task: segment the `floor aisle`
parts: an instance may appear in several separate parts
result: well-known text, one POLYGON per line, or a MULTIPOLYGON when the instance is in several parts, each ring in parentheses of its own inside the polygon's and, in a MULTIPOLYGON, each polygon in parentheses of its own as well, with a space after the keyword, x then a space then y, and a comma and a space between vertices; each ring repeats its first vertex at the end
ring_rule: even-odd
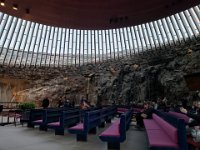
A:
MULTIPOLYGON (((39 131, 38 128, 32 129, 25 127, 27 126, 21 127, 23 126, 19 125, 16 127, 13 125, 9 125, 5 126, 0 126, 0 150, 107 150, 107 145, 99 139, 97 135, 102 132, 106 128, 98 130, 98 134, 96 135, 89 135, 88 137, 88 141, 86 142, 77 142, 76 140, 76 136, 68 133, 66 132, 65 136, 56 136, 55 137, 53 129, 47 132, 43 131, 39 131)), ((147 150, 147 143, 146 138, 145 131, 141 131, 137 130, 133 125, 127 133, 127 140, 123 143, 121 145, 121 150, 147 150)))

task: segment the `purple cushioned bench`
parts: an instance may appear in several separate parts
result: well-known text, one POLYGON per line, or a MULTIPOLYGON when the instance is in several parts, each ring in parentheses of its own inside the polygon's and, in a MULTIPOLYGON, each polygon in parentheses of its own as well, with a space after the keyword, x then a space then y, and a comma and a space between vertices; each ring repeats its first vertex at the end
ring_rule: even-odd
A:
POLYGON ((155 131, 155 129, 159 130, 162 128, 152 119, 144 119, 144 121, 143 119, 146 130, 150 130, 154 129, 155 131))
POLYGON ((55 130, 55 135, 63 135, 65 134, 65 130, 66 126, 68 128, 75 125, 76 124, 80 122, 81 112, 79 109, 73 109, 69 110, 65 110, 60 112, 60 116, 58 120, 54 122, 50 122, 47 124, 47 128, 50 128, 55 130))
POLYGON ((170 111, 167 113, 177 118, 183 119, 187 125, 189 122, 189 117, 187 115, 180 113, 172 111, 170 111))
POLYGON ((84 116, 84 118, 83 123, 79 123, 76 125, 72 127, 71 127, 68 129, 69 133, 74 134, 76 134, 77 141, 87 141, 87 134, 90 133, 96 134, 94 133, 96 133, 96 129, 101 123, 101 110, 96 110, 94 111, 86 112, 84 116))
POLYGON ((128 111, 121 115, 120 119, 116 120, 112 125, 99 135, 99 137, 103 142, 107 142, 108 149, 120 149, 120 143, 125 141, 126 137, 126 131, 128 130, 130 123, 129 117, 130 119, 132 116, 132 110, 128 110, 128 111))
POLYGON ((120 119, 116 120, 113 124, 112 122, 112 125, 103 132, 102 132, 100 136, 110 136, 119 137, 120 136, 119 129, 120 119))
POLYGON ((46 124, 49 126, 60 126, 60 122, 53 122, 51 123, 46 124))
POLYGON ((136 114, 142 112, 144 110, 141 108, 137 108, 133 107, 133 113, 136 114))
POLYGON ((70 130, 78 130, 83 131, 84 129, 84 124, 82 123, 80 123, 70 128, 70 130))
POLYGON ((39 123, 39 124, 43 122, 43 120, 36 120, 32 122, 36 124, 38 123, 39 123))
POLYGON ((149 143, 149 147, 152 149, 159 149, 166 148, 178 150, 179 149, 178 140, 178 132, 177 128, 176 128, 166 121, 157 115, 155 114, 152 115, 153 119, 144 119, 144 123, 146 130, 149 143))
POLYGON ((68 129, 69 133, 76 134, 77 141, 87 141, 87 134, 89 133, 96 134, 97 127, 103 127, 106 121, 107 123, 110 122, 111 122, 111 118, 113 118, 116 112, 116 108, 114 107, 109 107, 105 108, 88 112, 87 111, 84 115, 83 123, 79 123, 76 125, 68 129))
POLYGON ((120 113, 121 114, 129 110, 125 108, 117 108, 117 113, 120 113))

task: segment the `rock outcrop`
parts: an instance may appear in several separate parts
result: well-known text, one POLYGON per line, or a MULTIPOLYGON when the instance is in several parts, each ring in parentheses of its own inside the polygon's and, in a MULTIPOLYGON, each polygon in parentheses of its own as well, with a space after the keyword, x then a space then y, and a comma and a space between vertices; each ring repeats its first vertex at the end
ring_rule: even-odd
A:
MULTIPOLYGON (((60 98, 73 100, 78 104, 82 96, 88 96, 89 101, 93 104, 100 103, 107 104, 115 101, 122 104, 128 104, 134 101, 154 100, 158 97, 165 97, 170 101, 175 101, 184 98, 190 98, 193 93, 188 87, 185 80, 185 76, 196 73, 200 73, 200 39, 194 40, 194 41, 172 47, 167 47, 160 50, 149 51, 135 55, 130 58, 102 62, 97 64, 90 64, 79 67, 57 68, 47 68, 41 67, 31 68, 10 67, 2 66, 0 69, 0 75, 1 79, 18 79, 26 81, 26 86, 22 89, 18 90, 14 87, 10 88, 16 101, 34 101, 38 103, 38 106, 44 96, 48 96, 54 106, 60 98)), ((8 80, 7 85, 12 83, 8 80)))

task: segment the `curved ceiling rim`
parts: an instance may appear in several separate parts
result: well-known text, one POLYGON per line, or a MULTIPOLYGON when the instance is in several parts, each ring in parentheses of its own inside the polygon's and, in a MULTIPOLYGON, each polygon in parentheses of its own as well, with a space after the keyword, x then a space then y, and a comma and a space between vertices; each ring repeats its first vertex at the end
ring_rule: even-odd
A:
MULTIPOLYGON (((147 50, 155 50, 167 45, 168 44, 176 45, 175 41, 176 42, 185 41, 193 36, 199 36, 200 30, 200 22, 198 21, 200 18, 200 7, 199 5, 185 11, 156 21, 144 24, 137 26, 122 28, 111 30, 104 30, 100 31, 96 30, 76 30, 60 28, 56 27, 56 32, 54 32, 55 28, 53 27, 43 25, 32 22, 27 23, 27 21, 23 20, 25 27, 28 28, 26 25, 30 23, 33 29, 37 33, 39 27, 45 27, 53 31, 53 35, 64 30, 66 39, 65 41, 68 46, 64 47, 66 53, 62 54, 63 50, 63 47, 57 48, 54 46, 49 46, 43 54, 44 46, 42 50, 42 54, 40 48, 37 49, 37 43, 34 39, 36 34, 31 37, 31 44, 25 41, 25 46, 29 47, 29 49, 23 48, 15 48, 11 49, 12 43, 7 47, 5 43, 9 41, 14 41, 12 36, 6 36, 13 33, 11 30, 3 29, 0 28, 2 32, 0 32, 0 43, 2 43, 0 49, 0 63, 7 65, 32 66, 30 65, 41 66, 58 66, 62 65, 66 66, 73 65, 80 65, 93 62, 94 63, 108 60, 113 59, 118 59, 131 56, 138 53, 143 52, 147 50), (116 46, 117 48, 111 49, 109 41, 113 43, 113 37, 118 40, 117 44, 122 44, 123 46, 123 42, 125 47, 116 46), (98 39, 94 44, 86 40, 94 38, 94 34, 98 34, 99 37, 104 38, 104 39, 101 43, 98 39), (72 37, 77 37, 77 35, 85 39, 86 43, 75 40, 76 39, 72 37), (159 24, 165 26, 164 29, 171 30, 167 32, 167 37, 163 37, 165 31, 162 28, 159 24), (97 45, 104 44, 103 49, 95 47, 94 50, 91 45, 97 45), (190 16, 190 21, 186 16, 185 21, 179 20, 185 15, 190 16), (79 46, 86 46, 83 54, 81 51, 82 48, 79 46), (130 39, 126 43, 126 35, 127 33, 130 39), (153 28, 146 31, 141 30, 145 28, 153 28), (193 19, 193 26, 188 23, 193 19), (2 34, 6 35, 5 38, 1 38, 2 34), (49 61, 49 57, 53 57, 52 60, 49 61), (108 41, 104 41, 107 37, 108 41), (44 60, 42 56, 46 56, 44 60), (69 46, 71 42, 71 49, 69 46), (134 38, 130 37, 134 35, 134 38), (101 53, 97 51, 103 51, 101 53), (93 50, 96 52, 92 53, 93 50), (79 35, 82 34, 82 37, 79 35), (32 43, 33 47, 31 48, 32 43), (69 38, 68 32, 70 36, 69 38), (12 56, 10 56, 12 52, 12 56), (185 28, 188 27, 189 29, 185 28), (114 36, 113 31, 115 34, 114 36)), ((58 35, 54 38, 46 40, 46 37, 42 39, 41 36, 36 36, 37 39, 44 40, 50 43, 59 42, 58 35)), ((4 18, 8 28, 11 25, 11 29, 15 22, 12 26, 8 20, 12 20, 13 18, 18 21, 22 19, 19 19, 11 16, 5 15, 9 19, 4 18)), ((24 43, 25 39, 19 40, 20 45, 24 43)), ((25 32, 23 36, 27 34, 29 32, 25 32)), ((31 30, 28 29, 32 35, 31 30)), ((50 36, 50 30, 49 33, 50 36)))
MULTIPOLYGON (((108 11, 99 13, 94 10, 90 11, 92 12, 86 10, 85 12, 81 13, 81 11, 73 10, 69 11, 67 15, 66 14, 62 15, 61 12, 57 12, 59 15, 54 15, 55 10, 54 9, 58 7, 59 9, 59 5, 57 6, 52 5, 56 0, 52 0, 49 2, 48 0, 44 0, 43 3, 50 5, 49 8, 46 9, 47 13, 43 14, 41 9, 38 11, 34 11, 34 6, 38 6, 40 4, 37 0, 33 1, 21 0, 9 1, 10 6, 4 7, 0 6, 0 11, 13 16, 30 21, 50 26, 60 27, 65 28, 85 30, 98 30, 111 29, 127 27, 138 25, 149 22, 154 21, 169 16, 200 4, 200 0, 193 0, 192 2, 187 0, 170 0, 166 2, 161 2, 164 4, 160 5, 159 0, 150 0, 156 4, 159 3, 158 8, 153 9, 153 7, 149 8, 145 5, 141 11, 136 10, 131 13, 132 10, 130 9, 123 10, 123 9, 112 12, 113 10, 108 11), (23 3, 23 9, 20 9, 20 7, 18 4, 19 10, 15 11, 11 8, 14 1, 15 3, 19 2, 22 6, 23 3), (25 11, 26 7, 30 9, 30 14, 26 14, 25 11), (27 4, 29 1, 33 3, 32 7, 31 4, 27 4), (143 12, 147 11, 148 15, 143 12), (32 13, 36 13, 32 15, 32 13), (67 17, 62 17, 65 16, 67 17)), ((135 8, 138 4, 140 6, 142 2, 145 2, 145 0, 136 1, 137 5, 132 7, 135 8)), ((114 9, 115 5, 109 7, 114 9)), ((129 0, 124 1, 129 3, 129 0)), ((81 4, 79 0, 76 1, 81 4)), ((66 1, 68 2, 68 4, 71 0, 66 1)), ((63 0, 60 1, 63 2, 63 0)), ((89 3, 88 6, 89 8, 89 3)))

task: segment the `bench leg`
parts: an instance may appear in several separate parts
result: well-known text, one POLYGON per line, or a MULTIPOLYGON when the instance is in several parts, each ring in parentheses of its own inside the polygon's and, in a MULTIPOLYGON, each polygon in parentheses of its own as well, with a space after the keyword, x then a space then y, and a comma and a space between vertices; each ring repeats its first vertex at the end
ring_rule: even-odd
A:
POLYGON ((106 120, 106 123, 111 123, 111 119, 107 119, 109 120, 106 120))
POLYGON ((40 125, 39 130, 43 131, 47 131, 47 127, 45 126, 40 125))
POLYGON ((189 144, 188 145, 188 150, 199 150, 199 149, 194 147, 193 145, 189 144))
POLYGON ((96 134, 97 132, 97 130, 95 126, 94 128, 90 129, 89 134, 96 134))
POLYGON ((105 122, 103 122, 97 127, 102 128, 106 127, 105 126, 105 122))
POLYGON ((77 141, 87 141, 87 134, 78 134, 76 135, 77 141))
POLYGON ((55 135, 64 135, 64 129, 55 129, 55 135))
POLYGON ((120 143, 111 143, 109 142, 107 143, 108 149, 120 150, 120 143))
POLYGON ((28 123, 27 126, 29 128, 34 128, 34 125, 30 123, 28 123))

